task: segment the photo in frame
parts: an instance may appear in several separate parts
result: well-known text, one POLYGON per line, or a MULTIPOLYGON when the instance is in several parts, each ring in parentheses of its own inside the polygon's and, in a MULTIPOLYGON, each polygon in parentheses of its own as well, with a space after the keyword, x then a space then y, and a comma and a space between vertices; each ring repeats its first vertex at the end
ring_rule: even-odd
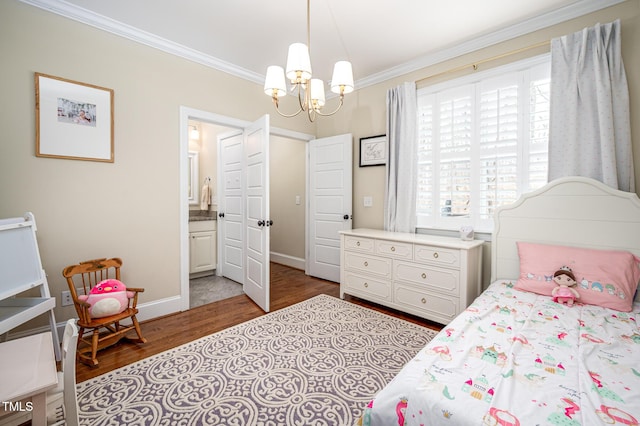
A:
POLYGON ((370 166, 385 165, 387 161, 387 144, 386 135, 379 135, 370 137, 360 138, 360 151, 359 166, 362 167, 370 166))
POLYGON ((114 90, 35 72, 36 114, 36 157, 72 159, 114 163, 114 90))

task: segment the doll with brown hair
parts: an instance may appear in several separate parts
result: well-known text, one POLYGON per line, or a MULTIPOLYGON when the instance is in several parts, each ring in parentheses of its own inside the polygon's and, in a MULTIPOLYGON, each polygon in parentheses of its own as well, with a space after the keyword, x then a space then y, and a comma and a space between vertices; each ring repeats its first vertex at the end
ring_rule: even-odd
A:
POLYGON ((576 289, 572 287, 576 286, 577 282, 571 269, 567 266, 563 266, 553 274, 553 280, 556 284, 556 286, 552 291, 553 300, 558 303, 570 306, 574 304, 575 299, 579 298, 580 296, 576 289))

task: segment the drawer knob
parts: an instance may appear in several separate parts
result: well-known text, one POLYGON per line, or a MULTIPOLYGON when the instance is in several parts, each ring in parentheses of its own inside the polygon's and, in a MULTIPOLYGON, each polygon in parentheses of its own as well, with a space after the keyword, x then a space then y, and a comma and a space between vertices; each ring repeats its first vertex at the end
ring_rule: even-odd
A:
POLYGON ((391 249, 392 252, 396 252, 394 251, 396 250, 394 246, 392 246, 391 249))
POLYGON ((368 267, 368 263, 366 260, 364 263, 365 268, 366 267, 368 267))
POLYGON ((439 256, 438 252, 434 252, 433 257, 437 259, 439 256))
POLYGON ((368 284, 366 281, 364 284, 365 289, 366 288, 368 288, 368 284))
POLYGON ((360 246, 360 242, 358 240, 356 243, 356 246, 360 246))
POLYGON ((421 299, 421 303, 426 304, 426 300, 427 299, 423 298, 421 299))
POLYGON ((427 276, 426 273, 422 273, 421 276, 423 279, 426 279, 427 276))

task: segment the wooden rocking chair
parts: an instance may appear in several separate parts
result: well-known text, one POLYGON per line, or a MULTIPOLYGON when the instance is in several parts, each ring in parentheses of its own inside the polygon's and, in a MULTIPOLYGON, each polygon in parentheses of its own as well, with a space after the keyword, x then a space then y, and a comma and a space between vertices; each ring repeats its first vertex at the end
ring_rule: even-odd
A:
POLYGON ((136 318, 138 293, 144 292, 144 288, 133 288, 127 287, 126 291, 134 293, 133 297, 128 299, 128 307, 123 311, 117 314, 100 318, 93 318, 90 314, 90 304, 80 299, 79 295, 88 295, 94 286, 104 280, 109 279, 120 280, 120 270, 122 263, 121 258, 103 258, 85 261, 75 265, 67 266, 62 273, 66 280, 79 318, 78 323, 79 330, 78 337, 78 354, 79 360, 91 366, 98 366, 97 351, 114 344, 124 338, 137 343, 145 343, 146 339, 142 335, 140 327, 136 318), (132 330, 136 332, 138 338, 129 338, 125 335, 132 330), (131 323, 124 325, 119 322, 130 319, 131 323))

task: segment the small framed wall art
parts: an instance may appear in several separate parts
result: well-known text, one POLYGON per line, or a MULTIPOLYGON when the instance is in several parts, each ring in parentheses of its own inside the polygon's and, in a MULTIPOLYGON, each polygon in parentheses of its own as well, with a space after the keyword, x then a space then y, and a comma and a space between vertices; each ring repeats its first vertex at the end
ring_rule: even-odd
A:
POLYGON ((387 161, 387 144, 386 135, 379 135, 370 137, 360 138, 360 149, 359 166, 362 167, 370 166, 385 165, 387 161))
POLYGON ((36 157, 44 157, 109 162, 114 162, 114 91, 110 89, 35 72, 36 114, 36 157))

